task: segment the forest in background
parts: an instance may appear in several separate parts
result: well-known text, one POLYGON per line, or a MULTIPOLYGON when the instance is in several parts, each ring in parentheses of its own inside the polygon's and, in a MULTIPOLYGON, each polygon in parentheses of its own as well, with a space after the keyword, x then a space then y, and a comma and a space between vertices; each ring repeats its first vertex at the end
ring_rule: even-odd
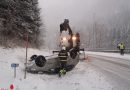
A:
POLYGON ((124 9, 119 13, 114 15, 110 18, 107 20, 105 20, 103 21, 97 18, 96 15, 93 15, 93 22, 91 23, 86 24, 86 28, 83 30, 77 30, 80 32, 81 36, 81 45, 86 48, 90 50, 96 50, 100 49, 111 50, 116 50, 117 48, 117 44, 121 43, 122 41, 125 44, 126 48, 130 48, 130 12, 129 7, 128 9, 124 9))
POLYGON ((28 38, 29 46, 31 47, 35 47, 37 48, 43 45, 44 41, 42 37, 44 36, 44 28, 42 28, 43 24, 40 17, 40 9, 38 5, 38 0, 0 0, 0 45, 3 46, 8 47, 23 46, 21 47, 25 46, 26 40, 27 42, 27 36, 28 38))

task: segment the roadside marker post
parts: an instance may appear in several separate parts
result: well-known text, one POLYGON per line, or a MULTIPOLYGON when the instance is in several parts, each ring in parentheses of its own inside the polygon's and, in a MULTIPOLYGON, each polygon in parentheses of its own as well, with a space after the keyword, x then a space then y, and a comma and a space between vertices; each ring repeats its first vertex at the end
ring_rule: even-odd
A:
POLYGON ((19 64, 15 63, 13 63, 12 62, 11 67, 14 68, 14 78, 16 78, 16 68, 19 67, 19 64))
POLYGON ((27 66, 27 62, 28 52, 28 32, 26 35, 26 57, 25 61, 26 59, 25 64, 25 68, 24 79, 26 79, 27 75, 26 76, 27 72, 26 70, 27 66))

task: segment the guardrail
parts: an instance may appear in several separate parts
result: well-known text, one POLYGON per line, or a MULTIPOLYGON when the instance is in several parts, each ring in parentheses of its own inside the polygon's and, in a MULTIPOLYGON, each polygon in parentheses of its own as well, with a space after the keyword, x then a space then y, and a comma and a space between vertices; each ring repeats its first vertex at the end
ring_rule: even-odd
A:
MULTIPOLYGON (((101 52, 108 52, 119 53, 121 51, 117 49, 118 50, 114 50, 102 49, 85 49, 88 51, 101 52)), ((130 53, 130 49, 125 49, 125 53, 130 53)))

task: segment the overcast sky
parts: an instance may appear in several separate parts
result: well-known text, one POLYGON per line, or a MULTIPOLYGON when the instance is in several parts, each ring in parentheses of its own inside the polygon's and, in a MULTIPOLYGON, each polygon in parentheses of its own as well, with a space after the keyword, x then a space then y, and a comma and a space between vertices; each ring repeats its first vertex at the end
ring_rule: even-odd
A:
POLYGON ((104 21, 105 20, 110 18, 108 17, 111 17, 120 13, 121 9, 130 8, 130 0, 39 0, 39 2, 41 10, 41 14, 43 21, 44 19, 45 28, 47 32, 47 39, 49 39, 49 43, 51 39, 53 41, 55 40, 53 39, 55 35, 54 33, 58 34, 57 33, 59 30, 59 24, 62 23, 65 18, 68 18, 70 21, 70 25, 74 32, 74 29, 82 29, 86 28, 86 24, 94 21, 94 17, 96 17, 96 20, 104 21), (50 36, 52 37, 48 37, 48 36, 52 35, 50 36))

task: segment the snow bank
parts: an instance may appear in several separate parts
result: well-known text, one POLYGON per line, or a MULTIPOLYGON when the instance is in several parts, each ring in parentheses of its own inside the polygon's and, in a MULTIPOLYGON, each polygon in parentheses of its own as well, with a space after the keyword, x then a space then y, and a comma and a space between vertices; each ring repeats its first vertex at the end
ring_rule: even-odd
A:
POLYGON ((86 51, 86 54, 90 54, 97 55, 110 57, 123 59, 130 60, 130 54, 127 54, 121 55, 118 53, 112 53, 100 52, 96 52, 86 51))

